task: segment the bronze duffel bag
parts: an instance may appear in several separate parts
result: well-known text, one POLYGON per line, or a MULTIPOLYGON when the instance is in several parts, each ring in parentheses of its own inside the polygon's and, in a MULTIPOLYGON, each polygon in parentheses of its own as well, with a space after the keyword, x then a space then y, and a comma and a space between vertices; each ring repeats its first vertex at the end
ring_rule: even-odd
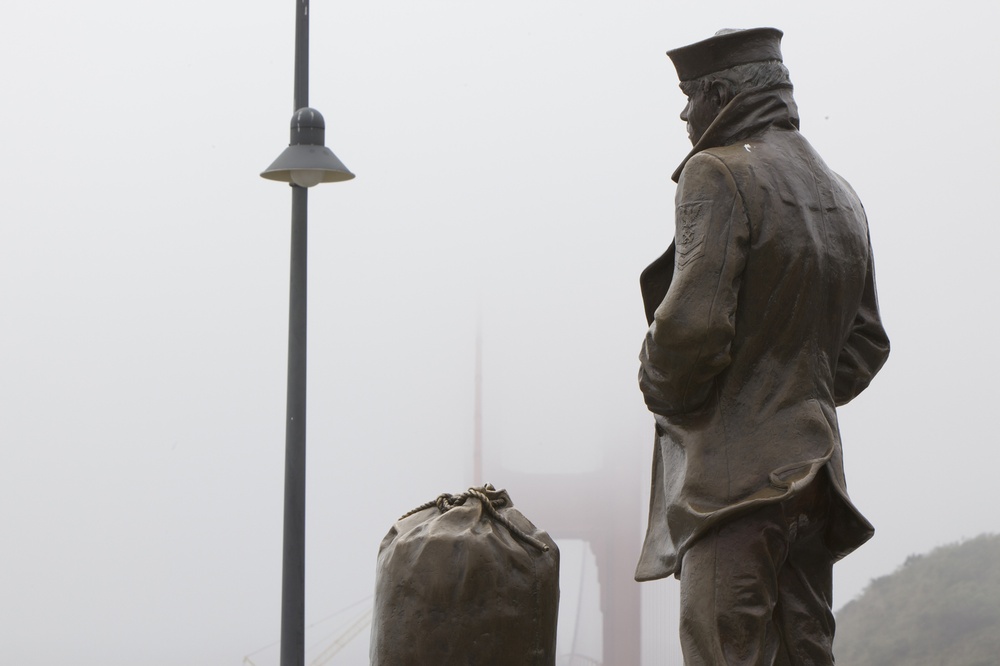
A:
POLYGON ((405 515, 395 523, 381 543, 377 565, 376 588, 370 650, 371 666, 554 666, 559 588, 559 558, 556 543, 514 508, 507 492, 487 485, 457 496, 445 494, 405 515))

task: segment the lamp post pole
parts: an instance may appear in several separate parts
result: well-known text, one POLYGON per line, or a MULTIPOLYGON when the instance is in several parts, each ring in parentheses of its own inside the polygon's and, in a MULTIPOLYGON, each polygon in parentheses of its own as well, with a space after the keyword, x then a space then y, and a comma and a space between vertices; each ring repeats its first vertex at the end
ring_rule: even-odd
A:
POLYGON ((295 0, 296 8, 294 83, 294 109, 289 147, 260 175, 265 178, 290 183, 292 191, 288 355, 283 530, 281 637, 280 666, 304 666, 305 534, 307 289, 307 188, 319 183, 348 180, 355 177, 325 145, 325 122, 321 114, 308 106, 309 0, 295 0))
POLYGON ((282 578, 281 666, 301 666, 304 662, 305 523, 306 417, 307 233, 307 189, 292 183, 292 206, 287 387, 282 578))
MULTIPOLYGON (((292 202, 289 297, 289 315, 283 532, 281 641, 280 646, 280 666, 304 666, 305 542, 307 323, 307 293, 308 189, 291 182, 292 202)), ((294 111, 308 107, 308 70, 309 0, 296 0, 295 60, 294 65, 294 111)))

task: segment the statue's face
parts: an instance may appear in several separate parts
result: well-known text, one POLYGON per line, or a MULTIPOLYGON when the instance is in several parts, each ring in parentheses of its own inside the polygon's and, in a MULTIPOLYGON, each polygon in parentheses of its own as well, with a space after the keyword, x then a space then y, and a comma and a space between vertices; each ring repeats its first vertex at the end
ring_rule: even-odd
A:
POLYGON ((697 144, 704 133, 718 115, 722 108, 720 92, 713 87, 706 90, 698 90, 688 97, 687 103, 680 115, 680 119, 686 122, 689 136, 692 145, 697 144))

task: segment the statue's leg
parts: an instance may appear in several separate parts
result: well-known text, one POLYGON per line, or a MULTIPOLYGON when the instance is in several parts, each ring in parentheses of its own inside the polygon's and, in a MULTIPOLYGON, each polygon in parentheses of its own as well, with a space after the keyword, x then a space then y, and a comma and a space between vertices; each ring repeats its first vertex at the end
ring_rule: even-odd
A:
POLYGON ((773 666, 779 646, 779 634, 772 617, 778 599, 779 571, 787 556, 786 533, 781 505, 772 505, 735 519, 712 530, 698 540, 684 555, 681 570, 681 642, 686 666, 773 666))
POLYGON ((779 594, 775 614, 775 620, 781 637, 782 647, 777 666, 832 666, 834 662, 832 648, 835 624, 832 608, 832 575, 833 559, 826 545, 824 537, 830 506, 829 484, 824 473, 801 495, 785 507, 790 540, 788 558, 779 572, 778 583, 779 594))

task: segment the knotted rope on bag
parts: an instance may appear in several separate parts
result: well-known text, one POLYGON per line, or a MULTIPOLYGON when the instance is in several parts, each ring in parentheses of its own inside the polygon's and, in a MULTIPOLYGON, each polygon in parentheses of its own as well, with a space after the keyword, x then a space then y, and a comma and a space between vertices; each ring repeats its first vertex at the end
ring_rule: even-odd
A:
POLYGON ((490 516, 505 527, 515 538, 531 545, 544 552, 550 550, 548 546, 515 526, 505 517, 499 513, 498 509, 503 508, 509 503, 502 497, 491 499, 484 491, 492 492, 496 490, 491 484, 487 484, 481 488, 470 488, 464 493, 457 495, 443 493, 434 500, 425 503, 404 514, 399 520, 403 519, 432 507, 437 507, 442 514, 457 506, 463 506, 469 498, 477 498, 490 516))

